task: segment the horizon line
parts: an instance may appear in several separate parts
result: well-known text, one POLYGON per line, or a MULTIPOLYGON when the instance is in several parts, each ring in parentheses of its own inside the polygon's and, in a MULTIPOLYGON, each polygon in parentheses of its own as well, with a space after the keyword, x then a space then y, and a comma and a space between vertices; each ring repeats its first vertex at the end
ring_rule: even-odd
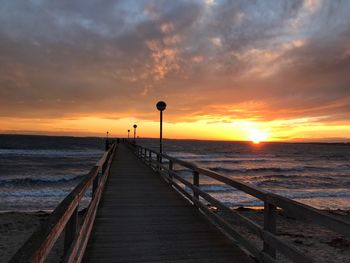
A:
MULTIPOLYGON (((350 138, 326 138, 317 140, 297 138, 293 138, 295 139, 287 140, 262 141, 259 143, 300 143, 321 144, 350 144, 350 138)), ((0 136, 6 135, 15 136, 15 135, 20 136, 35 136, 58 137, 93 138, 101 138, 105 140, 106 136, 94 135, 87 135, 88 133, 85 135, 77 133, 78 134, 55 134, 53 131, 51 134, 46 132, 41 133, 29 132, 20 132, 16 133, 8 132, 0 132, 0 136)), ((207 138, 209 139, 187 138, 162 138, 165 140, 172 140, 205 141, 227 142, 246 143, 253 143, 248 140, 231 140, 217 139, 213 139, 207 138)), ((118 138, 122 138, 126 139, 126 136, 114 136, 109 132, 109 138, 117 139, 118 138)), ((159 139, 159 137, 139 137, 136 139, 159 139)))

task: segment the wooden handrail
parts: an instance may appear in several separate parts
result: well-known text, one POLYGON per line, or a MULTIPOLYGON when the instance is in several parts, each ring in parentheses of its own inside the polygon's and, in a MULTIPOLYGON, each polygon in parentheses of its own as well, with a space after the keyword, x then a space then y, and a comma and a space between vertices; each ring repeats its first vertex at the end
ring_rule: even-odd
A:
POLYGON ((159 173, 178 190, 191 202, 210 218, 221 226, 224 225, 224 229, 228 229, 239 242, 259 260, 262 262, 276 262, 276 249, 294 262, 317 262, 317 260, 310 258, 290 243, 280 239, 275 233, 277 215, 276 210, 277 207, 282 208, 286 214, 302 221, 320 225, 350 238, 350 223, 339 218, 312 207, 273 193, 258 188, 249 184, 232 179, 215 172, 199 167, 195 164, 178 159, 165 154, 161 154, 154 150, 137 145, 133 145, 136 155, 140 158, 153 169, 159 173), (257 198, 264 202, 264 228, 261 227, 249 219, 228 207, 207 193, 200 189, 199 178, 200 174, 204 175, 223 183, 257 198), (226 212, 233 216, 251 230, 255 232, 264 242, 264 250, 257 254, 257 248, 252 248, 252 245, 241 236, 237 237, 237 233, 227 228, 226 223, 219 220, 217 215, 214 216, 209 213, 206 205, 201 202, 199 197, 203 198, 212 205, 226 212), (174 163, 192 170, 194 182, 190 182, 179 175, 173 168, 174 163), (178 184, 174 179, 180 182, 192 190, 193 194, 192 196, 178 184), (165 163, 158 160, 168 160, 168 168, 164 165, 165 163))
MULTIPOLYGON (((61 203, 56 208, 49 217, 47 221, 34 233, 29 238, 19 250, 14 255, 9 262, 12 263, 24 263, 28 262, 32 263, 43 262, 50 252, 52 248, 64 229, 66 228, 65 241, 66 262, 74 262, 69 260, 71 258, 69 254, 75 251, 72 247, 72 244, 76 245, 74 242, 81 231, 78 231, 77 221, 78 205, 91 185, 97 182, 98 186, 96 189, 93 189, 93 196, 91 200, 86 214, 83 221, 83 227, 86 220, 91 221, 94 217, 103 187, 103 186, 100 182, 98 185, 99 173, 101 171, 105 172, 101 174, 103 185, 108 175, 110 165, 117 146, 114 143, 107 152, 106 151, 100 160, 83 179, 61 203), (94 213, 89 210, 93 207, 94 213)), ((86 228, 86 226, 80 229, 86 228)))

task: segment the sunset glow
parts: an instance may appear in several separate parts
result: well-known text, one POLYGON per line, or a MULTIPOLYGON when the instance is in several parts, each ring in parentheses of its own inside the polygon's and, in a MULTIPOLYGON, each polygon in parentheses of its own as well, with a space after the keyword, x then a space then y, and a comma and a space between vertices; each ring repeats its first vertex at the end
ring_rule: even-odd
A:
POLYGON ((350 137, 350 53, 349 22, 350 0, 336 4, 332 1, 283 1, 277 6, 274 1, 113 1, 101 3, 97 1, 52 2, 48 1, 22 1, 15 0, 3 2, 0 12, 0 129, 0 133, 18 133, 92 136, 104 136, 107 129, 116 136, 126 136, 126 132, 134 123, 138 123, 140 137, 158 137, 159 116, 154 103, 163 99, 168 106, 164 113, 165 128, 164 135, 169 138, 264 141, 349 141, 350 137))
POLYGON ((268 133, 267 131, 263 131, 258 129, 252 129, 248 135, 247 138, 251 141, 256 144, 259 144, 260 142, 268 140, 268 133))

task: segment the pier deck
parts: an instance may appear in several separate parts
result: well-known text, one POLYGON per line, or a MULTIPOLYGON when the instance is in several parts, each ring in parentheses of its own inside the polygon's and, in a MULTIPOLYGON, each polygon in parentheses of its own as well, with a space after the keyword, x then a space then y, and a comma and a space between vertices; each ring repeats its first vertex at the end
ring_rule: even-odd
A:
POLYGON ((185 200, 155 172, 141 161, 124 145, 120 145, 112 164, 110 173, 96 217, 91 236, 82 262, 182 262, 216 262, 253 262, 248 256, 205 218, 201 213, 185 200))

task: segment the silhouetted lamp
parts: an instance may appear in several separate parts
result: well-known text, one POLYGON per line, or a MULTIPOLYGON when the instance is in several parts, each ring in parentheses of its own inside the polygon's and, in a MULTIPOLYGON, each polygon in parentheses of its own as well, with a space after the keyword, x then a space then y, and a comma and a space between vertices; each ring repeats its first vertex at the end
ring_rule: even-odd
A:
POLYGON ((136 131, 137 125, 135 124, 133 125, 134 131, 134 143, 136 143, 136 131))
POLYGON ((129 141, 130 130, 129 128, 128 131, 128 139, 129 141))
MULTIPOLYGON (((159 146, 160 150, 160 154, 162 154, 162 128, 163 116, 163 112, 166 108, 166 103, 163 101, 159 101, 156 105, 157 108, 160 112, 160 148, 159 146)), ((161 162, 161 159, 160 160, 161 162)))
POLYGON ((105 149, 107 151, 109 147, 109 133, 107 130, 106 134, 105 149))

